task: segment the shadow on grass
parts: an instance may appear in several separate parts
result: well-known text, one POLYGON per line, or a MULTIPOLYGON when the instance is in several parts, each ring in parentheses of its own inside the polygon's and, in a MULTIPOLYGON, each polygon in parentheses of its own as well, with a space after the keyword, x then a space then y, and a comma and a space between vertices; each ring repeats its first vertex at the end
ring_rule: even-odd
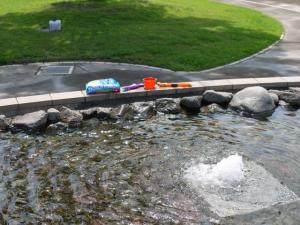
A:
POLYGON ((0 64, 41 61, 72 60, 96 60, 144 64, 178 70, 199 70, 227 63, 249 55, 265 47, 278 39, 278 36, 260 30, 244 29, 235 26, 229 21, 217 19, 188 17, 178 17, 169 13, 167 6, 154 4, 144 0, 117 1, 113 0, 78 0, 73 2, 67 1, 53 4, 48 8, 42 11, 29 13, 10 13, 0 17, 0 64), (47 20, 57 18, 62 20, 63 31, 56 33, 41 33, 40 29, 47 26, 47 20))

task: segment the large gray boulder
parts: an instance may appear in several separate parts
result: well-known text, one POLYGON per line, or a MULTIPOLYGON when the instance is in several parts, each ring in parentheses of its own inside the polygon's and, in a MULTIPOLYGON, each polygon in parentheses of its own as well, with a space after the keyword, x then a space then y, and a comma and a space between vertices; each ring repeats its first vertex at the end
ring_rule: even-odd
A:
POLYGON ((288 103, 292 106, 297 107, 297 108, 300 107, 300 92, 296 91, 294 90, 296 89, 292 89, 290 90, 283 91, 275 90, 270 90, 270 93, 273 93, 278 95, 279 99, 288 103))
POLYGON ((74 128, 81 126, 83 118, 82 114, 80 112, 73 110, 70 109, 66 107, 62 107, 60 113, 60 118, 62 122, 67 123, 69 127, 74 128))
POLYGON ((53 108, 51 108, 47 110, 48 118, 48 122, 52 124, 52 123, 56 123, 60 121, 60 113, 57 109, 53 108))
POLYGON ((157 99, 155 102, 155 110, 158 112, 166 114, 176 114, 180 113, 181 109, 179 104, 179 100, 177 99, 167 98, 163 98, 161 99, 157 99))
POLYGON ((227 106, 231 100, 233 96, 233 94, 228 92, 217 92, 212 90, 208 90, 204 92, 202 102, 205 104, 211 104, 215 103, 223 106, 227 106))
POLYGON ((202 97, 200 96, 193 96, 191 97, 183 97, 180 101, 180 106, 188 111, 199 111, 201 107, 202 97))
POLYGON ((46 129, 46 133, 51 134, 55 134, 59 132, 63 132, 67 130, 68 128, 68 124, 61 122, 56 122, 58 123, 50 124, 46 129))
POLYGON ((256 117, 267 117, 272 115, 276 106, 275 106, 273 98, 270 95, 267 90, 262 87, 256 86, 254 87, 249 87, 242 90, 236 93, 230 103, 230 108, 239 112, 242 112, 244 115, 256 117))
POLYGON ((10 125, 10 120, 8 118, 7 119, 5 115, 0 115, 0 131, 4 131, 8 129, 10 125))
POLYGON ((12 121, 12 124, 16 130, 20 130, 19 129, 27 131, 37 131, 42 129, 46 127, 48 117, 47 113, 43 110, 25 114, 20 116, 16 116, 12 121))
POLYGON ((98 118, 92 117, 94 118, 91 118, 87 120, 84 121, 83 124, 84 127, 89 127, 87 128, 93 129, 97 127, 100 123, 100 120, 98 118))
POLYGON ((221 106, 215 103, 208 105, 202 107, 200 111, 201 111, 201 113, 207 114, 220 113, 224 113, 225 111, 221 106))

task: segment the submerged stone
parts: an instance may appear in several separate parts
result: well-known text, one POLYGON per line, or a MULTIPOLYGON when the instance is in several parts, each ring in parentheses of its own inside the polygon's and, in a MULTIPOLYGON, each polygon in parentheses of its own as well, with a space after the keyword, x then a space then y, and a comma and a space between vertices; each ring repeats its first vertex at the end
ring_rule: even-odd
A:
POLYGON ((282 100, 279 100, 278 105, 280 106, 287 107, 289 104, 286 102, 282 100))
POLYGON ((58 123, 51 124, 47 127, 46 132, 52 134, 52 133, 56 134, 54 133, 59 132, 66 131, 68 127, 68 124, 61 122, 56 122, 58 123))
POLYGON ((112 111, 114 111, 116 116, 123 119, 127 120, 142 119, 147 119, 152 117, 156 113, 152 102, 135 102, 137 103, 128 104, 124 104, 117 108, 112 111))
POLYGON ((73 194, 73 197, 75 201, 81 204, 90 205, 88 204, 93 204, 97 203, 96 194, 97 193, 90 193, 86 191, 82 191, 82 193, 79 193, 73 194))
POLYGON ((137 103, 133 103, 133 106, 138 118, 147 119, 148 119, 155 115, 156 113, 154 109, 154 105, 153 102, 135 102, 137 103))
POLYGON ((74 128, 79 127, 81 125, 83 118, 82 114, 80 112, 73 110, 70 109, 66 107, 62 107, 61 112, 60 110, 60 115, 61 121, 68 124, 70 126, 68 127, 74 128))
POLYGON ((290 87, 289 90, 296 93, 300 94, 300 87, 290 87))
POLYGON ((80 112, 82 115, 84 120, 92 118, 97 116, 97 107, 92 107, 94 108, 84 109, 85 110, 80 110, 80 112))
POLYGON ((134 107, 133 108, 132 104, 125 104, 121 105, 118 109, 118 113, 117 116, 123 119, 128 120, 133 120, 135 116, 136 113, 134 107))
POLYGON ((96 112, 96 116, 99 120, 112 119, 116 119, 117 117, 113 109, 114 108, 104 107, 98 107, 96 112))
POLYGON ((163 98, 161 99, 157 99, 155 102, 155 110, 158 112, 166 114, 179 114, 181 111, 179 103, 177 99, 167 98, 163 98))
POLYGON ((8 118, 7 119, 5 115, 0 115, 0 132, 1 130, 3 131, 7 130, 9 128, 10 124, 10 120, 8 118))
POLYGON ((206 106, 201 107, 201 113, 222 113, 226 111, 219 105, 214 103, 215 104, 211 104, 206 106))
POLYGON ((9 126, 9 122, 5 115, 0 115, 0 132, 2 130, 6 130, 9 126))
POLYGON ((90 128, 91 129, 95 128, 99 125, 100 121, 98 118, 91 118, 89 119, 84 121, 83 124, 85 126, 90 128))

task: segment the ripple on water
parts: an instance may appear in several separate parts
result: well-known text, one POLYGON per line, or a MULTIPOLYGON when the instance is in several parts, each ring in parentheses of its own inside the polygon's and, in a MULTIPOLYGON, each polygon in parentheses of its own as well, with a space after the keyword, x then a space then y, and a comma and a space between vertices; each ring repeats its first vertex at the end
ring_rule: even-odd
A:
POLYGON ((280 195, 273 196, 271 191, 263 194, 253 188, 271 185, 268 190, 277 187, 285 200, 291 200, 285 196, 300 195, 299 139, 300 135, 300 113, 295 111, 291 117, 284 108, 279 108, 268 121, 260 121, 229 114, 221 114, 190 116, 181 115, 171 116, 159 116, 148 121, 108 123, 97 122, 96 126, 91 126, 90 122, 79 131, 75 130, 60 131, 59 135, 51 134, 37 136, 20 134, 0 134, 0 223, 17 224, 107 224, 220 224, 258 224, 262 221, 270 224, 273 220, 283 224, 292 223, 296 224, 300 219, 300 206, 295 201, 284 206, 269 207, 280 195), (204 164, 214 164, 235 153, 243 156, 245 166, 250 172, 245 171, 246 182, 240 186, 246 190, 243 196, 237 192, 221 189, 203 190, 200 194, 198 188, 184 178, 185 171, 193 165, 204 164), (244 201, 251 209, 268 208, 240 216, 234 216, 223 219, 217 215, 222 215, 222 210, 216 211, 216 205, 225 203, 226 199, 230 199, 241 208, 237 200, 244 201), (253 193, 267 197, 253 207, 253 193), (257 173, 262 175, 261 179, 250 181, 257 173))

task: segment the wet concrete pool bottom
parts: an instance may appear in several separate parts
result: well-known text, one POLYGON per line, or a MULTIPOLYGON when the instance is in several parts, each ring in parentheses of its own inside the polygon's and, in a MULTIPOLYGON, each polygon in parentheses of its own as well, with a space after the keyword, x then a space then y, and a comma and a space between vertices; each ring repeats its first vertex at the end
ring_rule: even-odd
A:
POLYGON ((0 222, 4 224, 122 224, 261 224, 299 224, 300 216, 300 204, 298 200, 284 205, 272 206, 262 210, 242 215, 235 215, 223 218, 218 216, 212 209, 210 204, 185 180, 183 175, 188 168, 199 162, 213 164, 230 155, 238 153, 248 160, 262 167, 283 185, 300 197, 300 175, 299 161, 300 113, 287 111, 279 107, 269 121, 259 121, 230 114, 216 114, 192 116, 158 116, 148 121, 111 123, 88 120, 82 129, 63 133, 39 135, 39 136, 20 134, 16 135, 0 134, 0 207, 1 213, 0 222))

